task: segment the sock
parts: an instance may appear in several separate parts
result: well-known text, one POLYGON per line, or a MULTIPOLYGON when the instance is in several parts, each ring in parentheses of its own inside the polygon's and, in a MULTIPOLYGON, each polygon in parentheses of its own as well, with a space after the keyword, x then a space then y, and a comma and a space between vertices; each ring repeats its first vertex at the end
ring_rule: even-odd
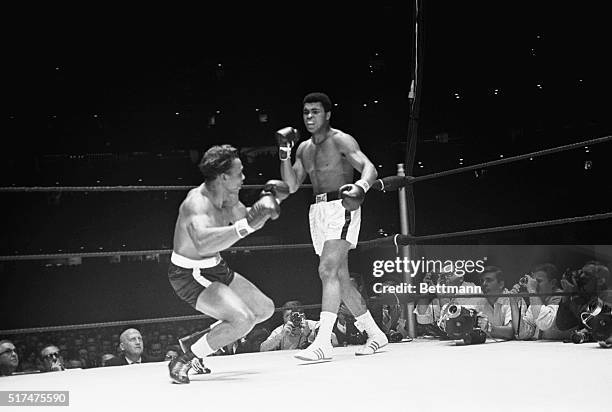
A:
POLYGON ((204 358, 216 351, 210 347, 207 341, 208 334, 203 336, 191 346, 190 350, 193 354, 199 358, 204 358))
POLYGON ((315 342, 326 345, 331 345, 331 333, 337 317, 337 314, 330 312, 324 312, 322 311, 320 315, 320 323, 319 330, 315 339, 315 342))
POLYGON ((360 331, 366 331, 366 332, 370 338, 374 336, 374 334, 378 333, 379 329, 371 315, 368 309, 364 314, 355 318, 356 320, 355 324, 360 331))

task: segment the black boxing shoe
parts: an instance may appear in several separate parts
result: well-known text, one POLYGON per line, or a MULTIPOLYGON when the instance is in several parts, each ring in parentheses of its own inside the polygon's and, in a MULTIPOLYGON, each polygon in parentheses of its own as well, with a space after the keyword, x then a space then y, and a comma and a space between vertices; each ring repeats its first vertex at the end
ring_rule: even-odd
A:
POLYGON ((190 383, 188 373, 192 366, 190 361, 196 357, 190 352, 187 353, 179 356, 171 360, 172 361, 168 364, 170 377, 174 383, 182 384, 186 384, 190 383))

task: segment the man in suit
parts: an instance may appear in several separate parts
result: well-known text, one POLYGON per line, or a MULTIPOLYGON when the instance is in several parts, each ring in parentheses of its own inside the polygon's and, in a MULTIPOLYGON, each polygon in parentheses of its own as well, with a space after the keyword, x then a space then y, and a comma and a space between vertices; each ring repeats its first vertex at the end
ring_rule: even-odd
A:
POLYGON ((113 359, 108 360, 104 366, 114 366, 129 365, 137 363, 137 364, 147 362, 143 354, 144 348, 143 340, 141 334, 137 329, 129 328, 122 332, 120 336, 120 344, 119 346, 122 352, 121 355, 113 359))

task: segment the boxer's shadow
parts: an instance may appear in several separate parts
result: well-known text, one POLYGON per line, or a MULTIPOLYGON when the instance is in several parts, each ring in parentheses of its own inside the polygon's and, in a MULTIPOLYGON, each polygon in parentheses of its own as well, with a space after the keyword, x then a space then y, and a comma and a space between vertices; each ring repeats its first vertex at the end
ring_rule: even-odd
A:
POLYGON ((316 364, 328 363, 332 361, 331 359, 322 359, 324 360, 314 361, 303 361, 304 363, 297 364, 300 366, 317 365, 316 364))
POLYGON ((260 373, 252 370, 250 371, 233 371, 214 373, 203 375, 190 375, 189 377, 191 381, 234 381, 241 380, 245 379, 247 375, 255 375, 260 373))

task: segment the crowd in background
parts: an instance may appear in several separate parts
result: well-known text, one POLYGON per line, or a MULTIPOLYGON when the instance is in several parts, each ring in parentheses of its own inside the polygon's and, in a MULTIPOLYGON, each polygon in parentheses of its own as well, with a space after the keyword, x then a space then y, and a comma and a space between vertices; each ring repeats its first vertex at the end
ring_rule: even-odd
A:
MULTIPOLYGON (((587 260, 579 270, 561 273, 554 264, 545 262, 536 265, 514 285, 499 266, 486 266, 482 272, 474 275, 471 282, 453 272, 421 274, 417 280, 430 284, 444 284, 450 286, 480 286, 484 297, 462 297, 460 292, 452 297, 429 294, 418 299, 415 306, 418 336, 449 340, 469 336, 476 331, 493 340, 557 340, 576 343, 599 342, 602 347, 612 347, 610 312, 612 297, 610 269, 604 263, 587 260), (473 314, 474 323, 469 330, 458 333, 454 321, 453 307, 465 312, 463 322, 473 314), (521 292, 534 293, 542 296, 522 297, 516 295, 521 292), (567 293, 563 297, 554 293, 567 293)), ((182 353, 178 339, 209 327, 213 319, 196 319, 134 325, 116 325, 0 336, 0 374, 31 373, 125 365, 136 363, 168 361, 182 353)), ((213 356, 276 350, 303 349, 313 342, 318 330, 318 321, 314 320, 316 310, 304 310, 302 302, 293 300, 285 303, 270 320, 258 325, 243 338, 216 351, 213 356)), ((374 299, 369 306, 375 320, 391 342, 410 341, 406 310, 398 299, 396 305, 378 304, 374 299)), ((345 305, 341 304, 330 342, 335 346, 362 345, 368 336, 355 327, 355 319, 345 305)), ((367 296, 362 276, 351 272, 351 278, 362 295, 367 296)), ((399 282, 391 279, 384 283, 391 286, 399 282)))

